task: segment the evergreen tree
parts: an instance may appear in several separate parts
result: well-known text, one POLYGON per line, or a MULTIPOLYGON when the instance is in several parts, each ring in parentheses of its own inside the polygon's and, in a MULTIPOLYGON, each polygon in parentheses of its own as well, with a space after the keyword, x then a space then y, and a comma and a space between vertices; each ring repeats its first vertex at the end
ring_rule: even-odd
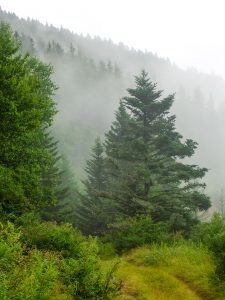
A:
POLYGON ((75 55, 75 50, 76 50, 72 43, 70 43, 69 52, 72 57, 76 56, 75 55))
POLYGON ((62 155, 59 160, 57 164, 57 169, 59 176, 59 182, 57 190, 57 202, 45 209, 42 214, 44 219, 57 221, 58 222, 63 222, 63 223, 67 222, 75 225, 76 219, 76 212, 78 196, 78 190, 76 182, 68 160, 65 155, 62 155))
POLYGON ((56 42, 53 40, 52 42, 48 42, 47 49, 47 54, 52 55, 58 56, 62 56, 64 53, 64 51, 60 44, 56 42))
POLYGON ((86 171, 87 173, 87 180, 84 180, 85 194, 80 195, 80 204, 78 208, 78 219, 77 226, 81 229, 83 233, 87 234, 100 235, 107 230, 107 226, 110 222, 112 214, 112 206, 107 202, 109 202, 107 198, 103 198, 103 195, 106 190, 107 186, 107 178, 105 170, 105 165, 104 150, 101 142, 98 137, 92 150, 92 158, 87 161, 86 171))
POLYGON ((105 76, 107 75, 107 67, 104 61, 101 60, 99 63, 99 72, 100 76, 104 77, 105 76))
POLYGON ((117 119, 113 122, 109 131, 106 135, 105 147, 106 151, 106 166, 108 182, 107 187, 108 197, 116 197, 117 209, 117 219, 124 215, 132 216, 136 214, 139 207, 141 206, 136 202, 132 200, 132 196, 135 192, 136 184, 136 180, 133 176, 133 166, 131 154, 131 149, 134 138, 134 121, 128 113, 124 104, 121 99, 118 110, 115 115, 117 119))
POLYGON ((112 74, 113 72, 113 67, 111 62, 110 59, 107 63, 107 70, 109 74, 112 74))
POLYGON ((114 64, 114 76, 119 79, 121 79, 122 75, 121 77, 122 74, 120 69, 117 64, 114 64))
MULTIPOLYGON (((156 221, 166 221, 173 230, 186 229, 189 225, 197 220, 197 214, 199 210, 205 210, 210 206, 210 202, 208 198, 201 190, 205 185, 197 180, 205 175, 207 169, 192 165, 185 164, 180 161, 184 158, 192 156, 197 146, 195 142, 189 139, 182 143, 182 137, 175 129, 175 116, 169 114, 170 109, 174 100, 174 95, 162 98, 162 91, 156 90, 156 85, 151 82, 146 72, 142 71, 141 75, 136 78, 136 87, 128 90, 129 95, 123 99, 124 105, 128 110, 130 115, 129 128, 123 138, 118 143, 120 132, 115 132, 116 127, 111 129, 107 136, 106 140, 108 160, 114 159, 115 155, 114 149, 118 148, 120 151, 117 160, 117 170, 123 170, 123 176, 120 175, 113 179, 117 185, 117 189, 112 188, 113 192, 114 201, 118 203, 118 199, 123 199, 123 207, 120 208, 124 215, 131 216, 141 214, 149 214, 156 221)), ((117 115, 117 125, 122 124, 117 115)), ((108 186, 108 190, 112 189, 108 186)), ((125 113, 123 113, 125 119, 125 113)))
POLYGON ((46 203, 49 204, 55 203, 59 197, 58 186, 60 183, 60 176, 61 178, 60 170, 58 166, 58 162, 59 162, 61 158, 58 152, 58 143, 51 134, 47 131, 46 127, 44 133, 43 138, 44 136, 43 143, 43 151, 47 149, 50 155, 49 158, 47 171, 46 169, 42 174, 43 188, 45 195, 46 203))
POLYGON ((56 185, 56 178, 51 178, 51 184, 48 184, 48 190, 44 186, 44 174, 48 173, 53 164, 53 158, 51 153, 46 145, 47 140, 46 129, 51 125, 53 117, 56 113, 55 104, 52 99, 55 90, 55 86, 52 82, 50 78, 52 71, 51 67, 42 63, 38 60, 27 55, 23 56, 19 54, 20 45, 8 25, 1 23, 0 28, 0 133, 0 208, 3 214, 20 214, 27 210, 43 207, 47 202, 54 201, 55 195, 53 191, 56 185))

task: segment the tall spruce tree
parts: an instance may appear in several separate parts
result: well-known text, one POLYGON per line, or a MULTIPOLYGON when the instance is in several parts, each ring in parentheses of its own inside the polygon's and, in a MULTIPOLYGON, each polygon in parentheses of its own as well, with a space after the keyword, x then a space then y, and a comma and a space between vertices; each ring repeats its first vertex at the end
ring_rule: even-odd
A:
POLYGON ((199 210, 206 210, 210 205, 209 198, 203 193, 202 189, 204 185, 199 179, 203 178, 207 170, 194 165, 189 165, 182 162, 183 158, 192 156, 197 146, 195 142, 189 139, 183 142, 182 137, 175 129, 175 116, 169 114, 169 112, 174 100, 174 94, 162 99, 162 91, 157 90, 156 84, 151 82, 146 72, 142 71, 140 76, 136 77, 136 87, 128 90, 129 95, 123 98, 124 104, 128 112, 121 113, 121 106, 119 114, 123 115, 122 119, 117 117, 116 123, 106 136, 107 154, 107 160, 111 161, 115 159, 115 153, 114 149, 118 149, 117 158, 117 170, 123 170, 123 175, 114 176, 109 182, 114 182, 111 189, 113 193, 112 198, 120 205, 122 199, 123 206, 119 209, 124 215, 131 216, 141 214, 149 214, 156 221, 166 221, 173 230, 186 229, 189 225, 197 220, 197 214, 199 210), (126 134, 121 139, 121 132, 117 129, 123 126, 124 121, 130 114, 129 126, 126 129, 126 134), (116 182, 117 189, 114 188, 116 182))
POLYGON ((92 155, 91 159, 87 161, 86 171, 87 173, 87 179, 84 181, 85 193, 80 195, 80 204, 78 208, 77 219, 77 226, 81 229, 83 233, 87 234, 100 235, 107 230, 107 226, 110 222, 112 214, 112 206, 113 205, 109 204, 110 199, 105 198, 105 193, 107 186, 107 178, 106 174, 105 165, 104 149, 99 137, 97 138, 94 146, 92 150, 92 155))
POLYGON ((107 195, 113 199, 116 197, 115 202, 116 200, 117 214, 118 220, 121 216, 125 215, 134 216, 140 208, 140 205, 136 202, 131 200, 133 195, 134 195, 137 183, 136 180, 137 180, 133 175, 133 160, 131 154, 131 149, 134 138, 134 121, 131 116, 127 111, 125 105, 121 99, 118 110, 115 115, 116 119, 112 124, 110 129, 106 136, 105 143, 106 155, 105 162, 106 160, 107 185, 107 195))
POLYGON ((39 208, 54 200, 55 195, 53 191, 57 183, 56 177, 52 177, 46 186, 44 183, 44 178, 54 164, 54 158, 46 145, 48 138, 46 134, 46 129, 51 125, 53 117, 56 113, 55 104, 52 99, 55 90, 55 86, 51 80, 52 68, 40 62, 39 60, 28 55, 19 55, 20 45, 7 24, 1 22, 0 27, 0 209, 2 214, 13 215, 17 215, 29 210, 39 208))
POLYGON ((59 181, 56 194, 57 198, 56 202, 45 209, 42 213, 43 218, 47 220, 56 221, 60 223, 66 223, 64 222, 70 223, 74 225, 76 224, 76 210, 78 202, 78 190, 74 175, 71 169, 70 164, 66 156, 62 155, 57 163, 57 169, 56 169, 58 173, 59 181))

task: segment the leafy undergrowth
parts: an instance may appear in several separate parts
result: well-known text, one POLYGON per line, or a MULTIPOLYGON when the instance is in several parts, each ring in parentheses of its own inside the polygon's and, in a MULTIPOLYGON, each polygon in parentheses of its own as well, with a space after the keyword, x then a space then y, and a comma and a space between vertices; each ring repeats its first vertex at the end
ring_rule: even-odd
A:
POLYGON ((113 275, 115 269, 114 265, 110 264, 103 266, 98 253, 98 247, 94 238, 85 238, 68 224, 62 225, 57 225, 53 223, 40 222, 32 218, 30 219, 22 220, 20 225, 16 226, 11 223, 4 224, 0 223, 0 299, 3 300, 13 299, 18 300, 52 300, 93 299, 108 299, 117 288, 116 281, 114 284, 113 275))
POLYGON ((115 256, 115 252, 110 243, 106 244, 97 243, 93 237, 86 238, 68 224, 60 225, 38 221, 31 217, 22 219, 16 224, 0 224, 0 299, 6 300, 10 299, 21 300, 31 299, 46 300, 99 299, 130 300, 128 299, 147 300, 193 300, 197 299, 216 300, 225 299, 225 288, 216 277, 216 266, 212 256, 204 246, 185 241, 179 240, 170 245, 158 244, 138 248, 119 258, 115 256))
POLYGON ((208 251, 202 246, 196 246, 187 242, 181 242, 170 246, 164 245, 156 245, 135 249, 127 255, 123 257, 122 262, 117 272, 117 276, 121 281, 121 294, 113 299, 120 300, 138 299, 165 300, 176 300, 180 299, 184 300, 211 299, 225 299, 225 290, 216 278, 215 271, 215 265, 208 251))

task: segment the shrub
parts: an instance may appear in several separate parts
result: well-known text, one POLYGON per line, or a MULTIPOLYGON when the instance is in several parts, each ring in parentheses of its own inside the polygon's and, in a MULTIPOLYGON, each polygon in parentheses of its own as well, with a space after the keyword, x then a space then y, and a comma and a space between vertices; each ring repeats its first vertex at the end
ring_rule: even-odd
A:
POLYGON ((111 227, 111 231, 108 235, 103 238, 103 241, 107 241, 112 243, 112 244, 119 253, 122 252, 127 251, 133 248, 141 246, 145 244, 159 243, 164 241, 168 241, 170 236, 169 235, 164 224, 160 223, 155 223, 148 217, 136 217, 134 218, 128 218, 121 222, 117 223, 111 227))
POLYGON ((110 260, 118 257, 118 256, 114 247, 112 243, 113 242, 103 242, 104 239, 99 239, 97 240, 99 249, 99 254, 101 258, 101 259, 106 260, 110 260))
POLYGON ((28 224, 23 224, 23 227, 21 229, 23 234, 22 238, 24 243, 30 248, 35 247, 41 250, 45 250, 56 251, 60 252, 64 258, 71 257, 78 258, 84 254, 84 248, 88 248, 87 245, 88 243, 92 249, 93 253, 97 253, 97 246, 93 243, 91 239, 86 239, 75 229, 69 224, 57 225, 56 223, 48 222, 38 222, 40 223, 28 224))
POLYGON ((12 223, 8 222, 7 225, 2 225, 4 224, 0 223, 0 270, 3 271, 7 271, 12 268, 14 268, 18 261, 19 261, 22 254, 22 249, 23 251, 22 245, 20 241, 21 233, 18 229, 16 229, 12 223))
POLYGON ((0 299, 57 299, 55 295, 60 299, 108 299, 109 295, 116 290, 116 283, 114 280, 114 265, 103 267, 98 254, 98 249, 97 242, 92 238, 85 238, 69 224, 59 225, 52 223, 42 223, 30 215, 22 218, 17 222, 21 224, 20 230, 10 223, 1 227, 0 232, 0 264, 1 268, 0 275, 0 299))
POLYGON ((199 224, 193 229, 192 236, 191 236, 194 241, 204 243, 213 253, 216 261, 217 267, 217 272, 224 280, 225 278, 225 218, 219 214, 217 213, 215 214, 214 214, 210 222, 206 223, 203 223, 199 224))
POLYGON ((13 270, 21 259, 22 253, 22 246, 19 240, 20 238, 21 233, 17 230, 14 228, 13 224, 9 223, 6 225, 2 225, 4 224, 0 223, 0 299, 7 299, 7 295, 9 283, 8 273, 9 274, 11 270, 13 270))
POLYGON ((29 252, 28 256, 24 256, 21 262, 11 273, 9 278, 8 299, 36 299, 45 300, 49 299, 54 290, 57 286, 59 278, 58 262, 56 255, 47 252, 45 253, 37 250, 33 250, 29 252))

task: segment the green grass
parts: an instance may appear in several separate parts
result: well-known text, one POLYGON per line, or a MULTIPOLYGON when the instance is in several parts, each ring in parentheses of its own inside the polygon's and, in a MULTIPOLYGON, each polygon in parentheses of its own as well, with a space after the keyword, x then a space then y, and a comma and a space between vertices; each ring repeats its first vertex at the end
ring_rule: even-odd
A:
POLYGON ((121 293, 114 299, 119 300, 139 299, 164 300, 180 300, 215 299, 225 299, 225 292, 216 280, 215 271, 215 266, 210 254, 203 246, 199 246, 186 242, 180 242, 180 243, 168 246, 166 245, 156 245, 139 248, 134 250, 122 258, 122 262, 117 271, 117 277, 121 282, 121 293))

